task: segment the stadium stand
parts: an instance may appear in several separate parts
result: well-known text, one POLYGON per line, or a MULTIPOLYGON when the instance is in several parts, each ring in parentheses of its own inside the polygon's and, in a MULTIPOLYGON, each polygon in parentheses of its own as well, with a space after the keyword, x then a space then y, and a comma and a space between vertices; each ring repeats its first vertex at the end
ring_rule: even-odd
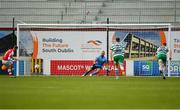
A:
POLYGON ((0 27, 12 27, 12 20, 14 16, 16 20, 16 23, 20 22, 31 23, 102 23, 106 22, 106 18, 110 18, 110 22, 115 23, 170 23, 174 25, 180 25, 180 0, 0 0, 0 27))

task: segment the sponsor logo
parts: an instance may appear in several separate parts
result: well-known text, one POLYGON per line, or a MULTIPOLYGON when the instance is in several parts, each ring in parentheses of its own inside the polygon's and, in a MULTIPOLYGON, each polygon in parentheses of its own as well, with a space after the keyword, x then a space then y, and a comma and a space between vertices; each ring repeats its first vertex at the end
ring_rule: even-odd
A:
POLYGON ((150 69, 150 65, 142 65, 142 70, 145 71, 149 71, 150 69))
POLYGON ((149 61, 142 63, 142 71, 146 72, 150 71, 152 66, 152 62, 147 62, 149 61))
POLYGON ((101 41, 97 40, 90 40, 88 41, 87 42, 87 43, 92 44, 96 46, 99 46, 103 43, 101 41))
POLYGON ((103 42, 99 40, 90 40, 86 41, 86 43, 82 44, 81 43, 81 48, 82 52, 87 53, 93 53, 100 52, 102 50, 102 46, 103 42))

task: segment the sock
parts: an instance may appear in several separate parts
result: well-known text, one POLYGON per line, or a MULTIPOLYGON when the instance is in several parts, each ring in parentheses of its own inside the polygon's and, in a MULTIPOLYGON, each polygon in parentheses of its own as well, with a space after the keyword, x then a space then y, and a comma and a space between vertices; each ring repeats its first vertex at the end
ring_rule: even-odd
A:
POLYGON ((119 74, 117 67, 115 70, 115 75, 118 76, 119 74))
POLYGON ((106 69, 106 75, 108 76, 110 71, 108 70, 110 69, 106 69))
POLYGON ((163 70, 161 69, 159 65, 159 71, 163 70))
POLYGON ((93 72, 92 75, 96 75, 97 73, 98 72, 93 72))
POLYGON ((8 73, 11 72, 11 69, 8 69, 8 73))
POLYGON ((161 76, 163 76, 163 71, 161 70, 159 70, 161 76))
POLYGON ((161 75, 163 74, 162 68, 159 67, 160 76, 161 75))
POLYGON ((165 78, 166 72, 166 70, 163 70, 163 75, 165 78))
POLYGON ((166 75, 165 74, 167 73, 163 72, 163 76, 165 77, 166 75))
POLYGON ((84 74, 85 77, 88 73, 90 73, 91 70, 88 71, 85 73, 84 74))
POLYGON ((11 69, 8 69, 9 76, 10 75, 12 75, 11 69))

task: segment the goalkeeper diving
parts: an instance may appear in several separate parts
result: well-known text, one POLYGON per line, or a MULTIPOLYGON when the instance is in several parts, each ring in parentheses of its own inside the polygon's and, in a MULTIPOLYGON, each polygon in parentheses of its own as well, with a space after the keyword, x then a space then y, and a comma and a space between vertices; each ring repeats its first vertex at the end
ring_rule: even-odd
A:
POLYGON ((101 54, 102 55, 100 55, 95 59, 94 64, 81 76, 85 76, 89 74, 90 73, 91 73, 90 76, 97 75, 102 68, 105 63, 107 73, 106 74, 107 76, 109 71, 108 66, 108 62, 106 57, 105 56, 105 51, 102 51, 101 54), (95 71, 92 73, 90 72, 95 71))

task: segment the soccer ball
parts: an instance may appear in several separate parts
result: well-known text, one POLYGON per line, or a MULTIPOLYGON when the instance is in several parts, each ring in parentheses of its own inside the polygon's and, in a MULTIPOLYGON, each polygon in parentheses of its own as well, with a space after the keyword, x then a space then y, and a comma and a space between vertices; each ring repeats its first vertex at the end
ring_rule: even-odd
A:
POLYGON ((1 68, 3 71, 7 70, 7 67, 4 65, 2 65, 1 68))
POLYGON ((40 67, 40 65, 39 64, 35 64, 35 69, 39 69, 40 67))

